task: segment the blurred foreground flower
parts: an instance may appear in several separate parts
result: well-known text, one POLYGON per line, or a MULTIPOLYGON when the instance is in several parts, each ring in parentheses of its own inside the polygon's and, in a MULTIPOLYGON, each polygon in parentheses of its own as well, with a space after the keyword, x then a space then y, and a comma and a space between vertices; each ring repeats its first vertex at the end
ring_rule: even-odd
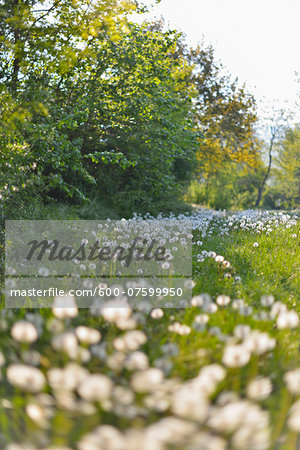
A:
POLYGON ((52 310, 53 314, 59 319, 72 318, 76 317, 78 314, 78 309, 76 303, 75 297, 70 295, 67 295, 63 296, 58 296, 54 298, 54 300, 52 310))
POLYGON ((16 322, 13 326, 11 330, 11 334, 13 338, 14 339, 19 342, 24 342, 31 343, 37 340, 38 338, 38 333, 36 327, 30 322, 23 320, 16 322))
POLYGON ((41 371, 37 368, 21 364, 13 364, 8 367, 7 372, 7 378, 9 383, 22 390, 34 393, 39 392, 44 388, 46 381, 45 377, 41 371))
POLYGON ((246 365, 250 360, 251 355, 247 348, 243 345, 239 345, 228 345, 225 349, 223 356, 222 362, 228 367, 234 368, 237 367, 242 367, 246 365))
POLYGON ((251 381, 247 387, 247 395, 250 399, 259 401, 265 399, 271 394, 272 390, 272 384, 269 378, 265 377, 261 377, 251 381))

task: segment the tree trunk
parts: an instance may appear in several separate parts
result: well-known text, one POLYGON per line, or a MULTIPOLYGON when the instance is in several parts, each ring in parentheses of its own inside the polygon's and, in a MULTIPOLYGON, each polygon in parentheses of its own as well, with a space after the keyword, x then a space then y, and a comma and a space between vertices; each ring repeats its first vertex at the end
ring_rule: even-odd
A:
MULTIPOLYGON (((20 29, 19 25, 14 25, 13 36, 14 34, 14 50, 13 69, 11 79, 11 87, 13 94, 16 94, 18 86, 18 82, 20 67, 20 34, 20 29)), ((13 0, 14 12, 15 16, 17 15, 18 7, 18 0, 13 0)))
POLYGON ((267 171, 261 185, 258 190, 258 195, 256 200, 255 207, 259 207, 259 206, 261 202, 263 192, 271 170, 272 165, 273 149, 276 133, 276 131, 272 129, 271 134, 272 132, 271 137, 269 149, 269 159, 267 171))

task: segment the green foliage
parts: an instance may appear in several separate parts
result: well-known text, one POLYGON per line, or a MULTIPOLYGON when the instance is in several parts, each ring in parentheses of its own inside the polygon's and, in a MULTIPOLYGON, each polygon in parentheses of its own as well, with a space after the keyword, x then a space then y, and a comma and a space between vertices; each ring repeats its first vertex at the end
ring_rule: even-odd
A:
POLYGON ((219 209, 237 209, 253 206, 263 172, 263 166, 260 155, 260 143, 256 136, 256 125, 257 121, 256 106, 254 97, 248 93, 245 86, 239 87, 238 80, 233 80, 224 70, 221 64, 215 60, 214 51, 212 47, 199 46, 195 49, 188 49, 183 42, 180 51, 192 69, 189 76, 195 90, 195 118, 198 130, 202 133, 203 137, 199 142, 197 156, 198 160, 197 169, 198 175, 191 185, 185 198, 190 202, 200 204, 219 209))
MULTIPOLYGON (((259 152, 260 145, 255 135, 256 113, 254 98, 225 72, 215 59, 213 48, 202 45, 194 49, 188 48, 181 35, 174 31, 163 31, 162 23, 130 24, 127 15, 136 8, 143 12, 144 6, 132 1, 107 0, 99 3, 87 0, 35 1, 0 0, 0 110, 0 190, 3 218, 19 202, 23 209, 38 211, 32 204, 43 203, 47 206, 54 202, 81 208, 90 216, 96 209, 87 205, 96 198, 100 205, 107 205, 116 216, 130 216, 134 212, 151 212, 170 211, 170 207, 182 210, 181 198, 196 170, 199 186, 194 182, 186 198, 191 201, 219 208, 240 208, 252 206, 263 174, 263 166, 259 152)), ((292 208, 299 202, 297 140, 287 136, 278 162, 277 195, 269 187, 265 194, 265 204, 279 203, 292 208)))
POLYGON ((193 180, 185 197, 188 202, 200 205, 205 205, 217 209, 229 209, 238 210, 253 207, 257 195, 257 191, 260 184, 263 173, 263 167, 255 169, 251 169, 235 163, 235 164, 228 162, 205 179, 203 178, 193 180))
POLYGON ((298 125, 293 128, 286 128, 281 138, 276 145, 276 153, 274 165, 272 172, 272 177, 266 188, 263 198, 263 205, 265 208, 280 209, 278 208, 293 209, 300 206, 300 130, 298 125))
POLYGON ((119 39, 126 22, 126 15, 136 7, 135 2, 129 0, 121 3, 114 0, 107 0, 98 4, 85 0, 74 1, 70 0, 61 2, 2 0, 0 4, 0 106, 1 110, 0 129, 1 152, 0 157, 1 178, 0 183, 0 191, 2 203, 2 217, 8 212, 10 216, 14 216, 13 206, 16 201, 27 198, 28 212, 37 197, 45 202, 54 197, 61 200, 87 201, 82 189, 83 184, 96 182, 85 167, 81 151, 82 143, 81 137, 72 135, 87 112, 72 107, 64 100, 79 73, 94 56, 91 44, 93 40, 103 41, 119 39), (65 97, 61 95, 63 90, 65 97))
MULTIPOLYGON (((125 171, 118 167, 98 167, 96 176, 99 180, 104 180, 104 188, 114 203, 122 205, 126 202, 130 211, 145 209, 151 210, 153 204, 161 199, 162 195, 173 190, 178 184, 175 163, 179 158, 191 162, 195 156, 197 145, 197 134, 193 128, 189 87, 187 84, 184 92, 180 76, 184 68, 183 61, 175 61, 167 57, 176 45, 176 35, 148 31, 146 27, 140 28, 132 25, 130 33, 117 43, 110 43, 105 53, 109 61, 105 64, 106 70, 95 82, 93 74, 87 84, 89 86, 87 102, 92 104, 93 114, 89 123, 84 125, 82 131, 84 138, 84 152, 88 152, 90 147, 97 149, 95 143, 100 141, 99 149, 105 152, 113 150, 124 155, 127 160, 132 162, 132 167, 125 171), (101 116, 101 123, 97 120, 101 116)), ((100 70, 103 60, 103 53, 99 65, 95 70, 100 70)))
POLYGON ((0 188, 7 198, 9 192, 23 190, 29 186, 36 186, 45 204, 54 200, 72 204, 81 204, 97 197, 101 203, 109 201, 113 209, 127 215, 135 211, 152 211, 162 199, 181 195, 182 187, 190 177, 197 148, 198 133, 195 127, 192 100, 193 89, 186 77, 188 70, 184 58, 171 58, 179 44, 179 35, 172 32, 151 31, 148 26, 126 25, 125 14, 132 9, 134 1, 120 4, 113 0, 97 5, 83 0, 52 3, 34 2, 30 4, 6 0, 0 3, 0 25, 5 36, 0 43, 2 50, 0 61, 2 120, 0 124, 0 136, 3 142, 0 162, 3 175, 0 188))
POLYGON ((60 77, 61 83, 65 82, 66 77, 72 76, 72 72, 81 61, 94 57, 91 51, 91 42, 95 39, 119 39, 119 34, 126 22, 126 14, 136 8, 136 2, 131 0, 120 2, 116 0, 107 0, 100 2, 92 2, 88 0, 70 0, 58 1, 34 0, 30 1, 6 0, 1 0, 0 5, 1 56, 0 61, 0 77, 10 88, 15 95, 23 88, 34 81, 39 83, 44 81, 46 85, 60 77))
POLYGON ((204 136, 204 140, 200 143, 198 157, 202 175, 209 177, 225 164, 229 162, 246 164, 251 167, 256 167, 258 157, 257 153, 258 147, 255 135, 255 127, 257 119, 255 98, 248 93, 245 86, 239 87, 238 80, 233 80, 224 70, 221 64, 215 60, 213 48, 202 45, 185 53, 189 64, 194 65, 191 74, 191 81, 194 85, 196 90, 196 111, 199 128, 204 136))
POLYGON ((278 168, 276 171, 276 186, 281 195, 281 202, 284 206, 292 208, 300 205, 300 129, 299 126, 293 129, 287 129, 284 137, 280 143, 279 150, 279 154, 276 163, 278 168))

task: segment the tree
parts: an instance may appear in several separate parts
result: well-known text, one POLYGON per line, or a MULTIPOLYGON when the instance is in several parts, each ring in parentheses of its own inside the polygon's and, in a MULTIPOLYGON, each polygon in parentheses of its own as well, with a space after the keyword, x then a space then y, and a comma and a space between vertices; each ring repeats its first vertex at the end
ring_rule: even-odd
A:
POLYGON ((0 64, 0 80, 6 83, 14 94, 25 86, 34 77, 40 80, 45 77, 47 82, 51 81, 51 74, 53 78, 60 77, 60 83, 64 82, 65 76, 84 58, 88 58, 90 54, 90 45, 93 40, 100 37, 116 40, 126 23, 126 14, 136 8, 136 3, 132 0, 120 2, 116 0, 106 0, 99 2, 83 0, 0 0, 0 30, 2 38, 0 44, 1 53, 0 64))
POLYGON ((258 188, 257 198, 255 203, 255 207, 259 207, 261 202, 264 189, 271 172, 274 154, 274 150, 275 146, 278 142, 283 130, 286 125, 288 115, 284 110, 277 107, 273 105, 270 111, 267 115, 263 120, 263 125, 269 135, 268 140, 268 144, 265 137, 265 147, 267 150, 268 163, 264 175, 263 175, 261 183, 258 188))
POLYGON ((186 81, 186 64, 183 58, 175 60, 169 56, 177 49, 178 35, 174 32, 150 31, 148 27, 131 24, 128 33, 123 33, 121 41, 109 42, 98 48, 98 58, 90 72, 82 76, 76 85, 69 100, 71 104, 80 109, 89 111, 88 117, 78 129, 78 134, 83 140, 82 151, 85 157, 97 163, 92 172, 98 184, 102 184, 102 197, 109 197, 112 203, 126 205, 128 210, 151 210, 153 204, 159 202, 168 195, 176 192, 185 181, 196 155, 198 134, 193 120, 192 89, 186 81), (114 163, 116 156, 126 167, 114 163))
POLYGON ((195 119, 199 132, 203 135, 203 139, 199 140, 197 156, 198 160, 197 178, 201 195, 201 202, 217 208, 248 206, 254 202, 253 189, 257 184, 257 178, 253 172, 260 167, 259 142, 256 135, 257 116, 255 98, 247 91, 245 86, 239 87, 238 81, 225 72, 223 66, 215 60, 213 48, 203 43, 196 48, 188 48, 182 39, 180 51, 192 69, 188 75, 190 84, 195 88, 195 119), (249 193, 243 191, 242 180, 246 181, 247 187, 251 178, 253 182, 249 193))
POLYGON ((83 194, 74 180, 80 185, 82 180, 94 182, 83 166, 79 139, 69 139, 71 128, 85 111, 67 111, 61 103, 61 91, 65 94, 82 68, 82 64, 86 64, 94 58, 92 44, 94 40, 116 40, 126 24, 126 16, 137 5, 134 0, 123 1, 109 0, 98 2, 87 0, 0 0, 0 112, 0 132, 1 150, 0 154, 1 176, 0 194, 4 205, 13 196, 28 196, 27 189, 33 190, 33 185, 38 186, 44 198, 49 190, 58 186, 67 196, 79 195, 83 199, 83 194))
POLYGON ((2 191, 9 184, 5 192, 19 192, 35 183, 46 201, 56 200, 75 203, 79 200, 87 201, 97 195, 110 200, 110 204, 123 206, 128 212, 142 209, 147 210, 166 195, 178 191, 188 176, 195 153, 197 137, 192 115, 191 88, 186 82, 187 63, 181 58, 170 58, 178 44, 178 34, 170 32, 156 32, 126 22, 126 15, 136 2, 74 0, 45 2, 28 1, 18 2, 3 0, 1 4, 1 27, 5 32, 0 60, 1 89, 0 94, 4 119, 0 131, 3 144, 0 163, 3 169, 2 191), (16 176, 6 169, 15 163, 24 168, 24 176, 16 176), (24 178, 33 181, 24 183, 24 178))
POLYGON ((196 87, 197 95, 196 104, 199 127, 205 138, 200 145, 198 154, 202 175, 207 179, 227 162, 243 163, 253 167, 257 164, 257 145, 254 131, 257 119, 255 108, 255 100, 246 90, 245 86, 238 87, 238 79, 232 81, 230 76, 225 73, 222 66, 215 61, 213 48, 201 45, 187 54, 188 62, 194 66, 191 80, 196 87))
POLYGON ((288 128, 285 132, 284 136, 279 143, 278 156, 276 159, 276 181, 283 200, 286 204, 287 207, 293 208, 300 205, 300 127, 298 126, 292 128, 288 128))
MULTIPOLYGON (((243 198, 242 202, 245 207, 245 198, 252 206, 255 200, 254 193, 258 186, 259 178, 255 172, 261 170, 260 143, 256 135, 257 116, 255 98, 247 92, 245 85, 240 87, 237 79, 233 81, 230 75, 225 72, 222 65, 215 60, 213 48, 203 43, 195 48, 189 48, 182 35, 175 50, 170 54, 170 58, 177 59, 183 58, 186 63, 185 81, 193 92, 194 122, 199 135, 197 158, 197 178, 201 192, 204 185, 204 195, 201 194, 202 202, 218 208, 223 201, 225 207, 238 204, 234 199, 216 201, 216 192, 212 192, 222 179, 223 191, 219 198, 236 193, 243 198), (243 179, 247 181, 247 186, 252 178, 251 194, 241 193, 243 179), (232 185, 229 175, 234 177, 236 185, 227 192, 224 184, 232 185)), ((148 25, 149 29, 161 31, 165 27, 162 19, 148 25)), ((192 190, 196 186, 194 181, 192 190)))
MULTIPOLYGON (((238 87, 238 79, 233 80, 220 63, 215 58, 213 46, 207 46, 203 42, 195 48, 190 48, 186 43, 184 35, 181 35, 176 48, 170 56, 175 59, 184 59, 186 63, 185 81, 189 84, 190 88, 194 93, 195 119, 199 133, 203 135, 205 139, 200 139, 198 158, 200 165, 200 171, 202 176, 213 174, 227 162, 243 163, 250 167, 256 167, 259 159, 258 150, 258 142, 256 138, 256 126, 257 122, 256 103, 254 97, 246 89, 245 85, 238 87)), ((149 29, 163 31, 165 21, 161 20, 148 24, 149 29)))

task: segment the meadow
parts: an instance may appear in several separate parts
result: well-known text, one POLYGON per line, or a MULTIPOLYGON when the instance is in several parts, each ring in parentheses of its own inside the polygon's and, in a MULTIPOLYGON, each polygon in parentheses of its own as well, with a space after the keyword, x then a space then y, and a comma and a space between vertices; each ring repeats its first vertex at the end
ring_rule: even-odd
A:
MULTIPOLYGON (((148 296, 137 297, 135 305, 125 299, 118 303, 81 304, 79 295, 61 299, 56 293, 54 304, 40 303, 44 308, 24 307, 22 294, 5 308, 3 289, 0 296, 0 450, 259 450, 300 450, 300 367, 299 348, 300 227, 300 149, 300 126, 296 122, 298 108, 281 110, 276 102, 270 109, 265 100, 266 115, 238 72, 232 74, 213 46, 200 37, 192 48, 189 38, 162 19, 148 20, 145 13, 161 0, 29 0, 0 0, 0 285, 2 290, 4 273, 13 278, 19 268, 28 268, 20 256, 26 233, 34 241, 39 221, 60 220, 64 239, 64 220, 86 226, 84 221, 121 220, 160 219, 182 224, 169 240, 179 251, 179 267, 190 265, 192 252, 192 276, 184 288, 194 292, 174 295, 163 307, 148 296), (18 266, 5 267, 3 253, 13 246, 18 266), (11 241, 4 232, 7 220, 20 220, 11 241), (187 251, 186 235, 193 240, 193 251, 187 251)), ((49 265, 29 274, 48 282, 49 265)), ((158 275, 172 269, 176 257, 159 265, 158 275)), ((54 260, 56 274, 66 266, 66 259, 54 260)), ((80 283, 97 284, 76 274, 80 283)), ((90 278, 91 265, 80 263, 90 278)), ((193 16, 190 8, 185 7, 184 14, 193 16)), ((293 8, 286 8, 294 19, 293 8)), ((175 275, 166 279, 174 284, 175 275)), ((249 16, 245 8, 242 21, 249 16)), ((259 5, 257 17, 263 12, 259 5)))
POLYGON ((299 212, 265 212, 253 210, 233 213, 200 209, 192 214, 180 215, 193 229, 193 297, 181 301, 177 308, 154 309, 149 299, 143 299, 135 309, 110 307, 78 309, 76 304, 68 308, 38 309, 2 309, 0 324, 1 354, 0 448, 8 450, 69 450, 159 450, 163 449, 216 450, 230 449, 261 450, 275 449, 296 450, 300 444, 300 384, 299 345, 300 229, 299 212))

